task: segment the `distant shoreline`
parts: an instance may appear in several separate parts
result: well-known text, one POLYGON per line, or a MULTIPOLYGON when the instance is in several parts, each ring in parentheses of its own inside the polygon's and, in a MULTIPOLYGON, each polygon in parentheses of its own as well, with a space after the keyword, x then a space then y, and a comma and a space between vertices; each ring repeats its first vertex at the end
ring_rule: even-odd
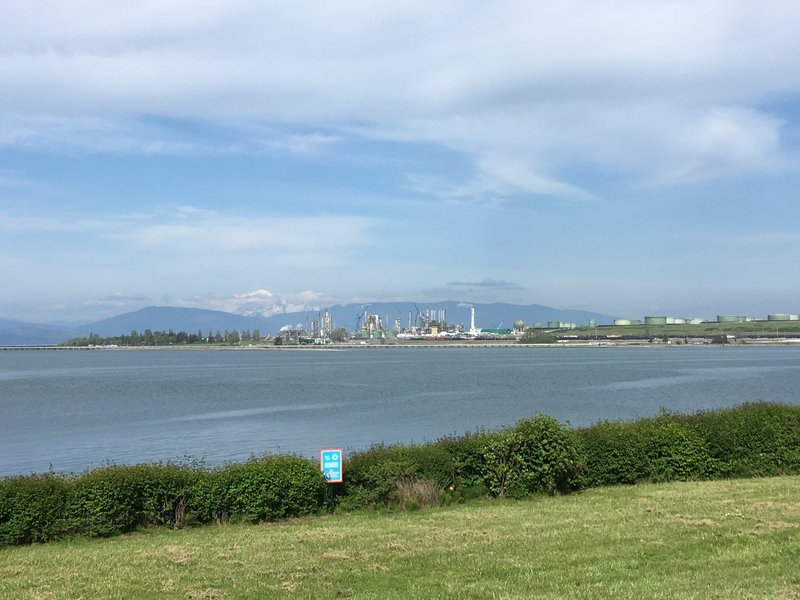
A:
POLYGON ((639 347, 648 348, 721 347, 800 346, 800 338, 783 338, 781 339, 757 339, 724 344, 696 343, 672 343, 641 341, 567 341, 555 343, 531 344, 498 341, 474 342, 428 341, 397 343, 360 343, 317 345, 263 345, 239 346, 205 345, 115 346, 70 346, 48 345, 0 345, 0 351, 34 351, 38 350, 79 351, 144 351, 159 350, 182 351, 209 351, 213 350, 232 351, 279 351, 283 352, 304 351, 325 352, 355 350, 434 348, 438 349, 455 348, 478 349, 514 348, 601 348, 606 349, 639 347))

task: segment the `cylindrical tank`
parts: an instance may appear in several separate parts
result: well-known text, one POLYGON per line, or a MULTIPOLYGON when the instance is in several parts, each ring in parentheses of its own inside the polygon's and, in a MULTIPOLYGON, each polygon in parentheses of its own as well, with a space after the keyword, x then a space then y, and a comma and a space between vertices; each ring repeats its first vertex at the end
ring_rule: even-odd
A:
POLYGON ((612 323, 616 326, 627 326, 632 324, 631 320, 629 319, 615 319, 612 323))
POLYGON ((717 315, 717 323, 743 323, 747 321, 747 319, 745 316, 729 315, 717 315))
POLYGON ((662 325, 667 324, 667 316, 645 316, 645 325, 662 325))
POLYGON ((790 321, 790 315, 783 313, 775 313, 773 314, 768 314, 767 319, 769 321, 790 321))

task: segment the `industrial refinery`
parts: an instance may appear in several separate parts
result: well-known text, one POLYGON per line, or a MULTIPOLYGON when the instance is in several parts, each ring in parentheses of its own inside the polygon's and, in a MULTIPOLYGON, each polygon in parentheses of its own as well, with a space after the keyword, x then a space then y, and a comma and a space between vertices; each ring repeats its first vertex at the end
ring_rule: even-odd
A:
POLYGON ((741 315, 717 315, 715 321, 694 317, 681 317, 665 315, 649 315, 639 319, 618 318, 613 320, 613 324, 597 324, 592 318, 582 324, 557 320, 527 323, 520 319, 515 320, 510 327, 503 327, 503 323, 490 327, 478 327, 476 323, 476 308, 469 305, 469 319, 467 323, 451 321, 446 308, 432 306, 421 308, 412 302, 407 312, 397 312, 393 315, 383 315, 370 311, 371 305, 363 305, 350 324, 335 323, 329 309, 319 310, 313 318, 309 316, 304 327, 284 328, 278 336, 281 341, 275 343, 322 345, 345 342, 356 343, 376 343, 411 341, 486 340, 514 341, 532 335, 547 334, 560 340, 581 339, 587 334, 572 335, 571 330, 591 328, 594 339, 605 338, 610 339, 643 338, 669 326, 687 326, 683 331, 689 337, 691 326, 752 324, 766 331, 785 322, 793 331, 800 320, 800 315, 795 313, 770 313, 764 320, 741 315))

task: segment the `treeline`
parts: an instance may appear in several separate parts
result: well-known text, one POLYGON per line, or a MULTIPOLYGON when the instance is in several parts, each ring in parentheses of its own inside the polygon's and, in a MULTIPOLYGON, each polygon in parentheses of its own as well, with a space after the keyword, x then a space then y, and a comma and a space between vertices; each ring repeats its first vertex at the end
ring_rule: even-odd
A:
POLYGON ((352 510, 372 507, 413 509, 487 496, 520 498, 537 493, 571 493, 587 487, 655 481, 712 479, 800 474, 800 407, 758 402, 733 408, 685 415, 667 413, 631 422, 600 422, 585 428, 572 428, 541 414, 503 430, 448 437, 424 445, 380 445, 349 454, 344 462, 345 483, 326 486, 316 461, 293 456, 273 456, 207 470, 194 465, 162 465, 110 466, 76 475, 45 474, 0 478, 0 546, 40 542, 76 535, 107 536, 150 526, 178 527, 230 521, 258 522, 318 513, 327 510, 352 510))
POLYGON ((171 330, 165 331, 146 329, 142 334, 135 330, 128 335, 104 337, 92 332, 85 337, 75 338, 68 341, 62 345, 80 347, 113 345, 120 346, 155 346, 207 344, 237 345, 243 343, 257 343, 262 341, 262 337, 258 328, 252 331, 245 329, 240 333, 237 329, 213 332, 209 331, 206 336, 200 329, 195 333, 188 333, 184 331, 175 332, 171 330))

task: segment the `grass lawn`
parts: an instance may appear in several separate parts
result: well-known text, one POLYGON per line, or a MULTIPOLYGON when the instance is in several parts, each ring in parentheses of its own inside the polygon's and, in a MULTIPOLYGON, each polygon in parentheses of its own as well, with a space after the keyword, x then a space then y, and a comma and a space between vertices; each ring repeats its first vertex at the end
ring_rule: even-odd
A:
POLYGON ((328 516, 280 524, 215 526, 178 531, 152 530, 110 539, 82 539, 37 546, 0 548, 0 599, 54 599, 363 598, 461 599, 562 598, 768 598, 778 600, 800 600, 800 476, 765 479, 649 485, 595 489, 565 497, 540 497, 524 501, 488 501, 433 510, 391 514, 369 513, 328 516))

